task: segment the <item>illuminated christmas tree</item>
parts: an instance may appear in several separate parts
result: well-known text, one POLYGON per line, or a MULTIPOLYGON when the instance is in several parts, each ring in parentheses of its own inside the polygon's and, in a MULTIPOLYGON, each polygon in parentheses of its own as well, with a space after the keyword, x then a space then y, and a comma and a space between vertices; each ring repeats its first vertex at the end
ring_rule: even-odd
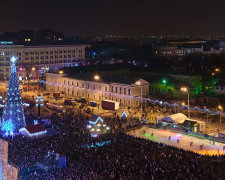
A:
POLYGON ((3 114, 2 119, 2 125, 1 130, 4 131, 5 131, 6 135, 13 134, 13 132, 19 132, 19 129, 25 126, 26 126, 24 113, 21 95, 19 86, 18 77, 17 75, 15 63, 16 59, 17 58, 13 57, 11 59, 12 64, 11 69, 10 78, 8 86, 7 96, 5 102, 3 114))

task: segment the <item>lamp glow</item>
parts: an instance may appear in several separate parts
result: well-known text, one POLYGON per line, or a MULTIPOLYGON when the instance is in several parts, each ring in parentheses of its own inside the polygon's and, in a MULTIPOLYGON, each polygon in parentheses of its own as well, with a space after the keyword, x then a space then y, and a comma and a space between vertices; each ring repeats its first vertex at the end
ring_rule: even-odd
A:
POLYGON ((15 56, 12 56, 14 57, 10 57, 12 58, 10 59, 12 63, 15 63, 16 59, 17 60, 15 56))

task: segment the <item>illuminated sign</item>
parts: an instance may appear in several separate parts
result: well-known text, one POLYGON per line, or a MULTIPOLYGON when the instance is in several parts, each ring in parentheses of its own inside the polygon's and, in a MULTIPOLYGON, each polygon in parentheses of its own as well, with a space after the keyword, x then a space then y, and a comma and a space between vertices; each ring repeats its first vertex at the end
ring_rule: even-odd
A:
POLYGON ((3 45, 12 45, 13 43, 13 41, 0 41, 0 44, 3 45))

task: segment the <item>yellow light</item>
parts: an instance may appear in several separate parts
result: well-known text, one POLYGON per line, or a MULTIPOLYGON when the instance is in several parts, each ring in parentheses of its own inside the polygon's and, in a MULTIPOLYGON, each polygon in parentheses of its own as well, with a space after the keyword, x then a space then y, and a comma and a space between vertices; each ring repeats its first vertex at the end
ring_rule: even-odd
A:
POLYGON ((221 111, 223 111, 223 107, 220 105, 218 105, 218 109, 221 111))
POLYGON ((215 71, 218 72, 221 70, 218 68, 216 68, 215 71))
POLYGON ((32 71, 35 71, 37 69, 34 67, 32 67, 32 71))
POLYGON ((181 91, 187 92, 189 90, 185 87, 183 87, 182 86, 181 91))
POLYGON ((182 102, 182 106, 186 105, 185 104, 185 102, 182 102))
POLYGON ((212 73, 212 76, 216 75, 214 74, 216 73, 212 73))
POLYGON ((141 82, 139 81, 136 82, 137 85, 141 85, 141 82))
POLYGON ((63 74, 64 73, 61 69, 61 71, 59 71, 59 74, 63 74))
POLYGON ((97 75, 95 75, 94 78, 95 80, 99 80, 101 78, 97 75))

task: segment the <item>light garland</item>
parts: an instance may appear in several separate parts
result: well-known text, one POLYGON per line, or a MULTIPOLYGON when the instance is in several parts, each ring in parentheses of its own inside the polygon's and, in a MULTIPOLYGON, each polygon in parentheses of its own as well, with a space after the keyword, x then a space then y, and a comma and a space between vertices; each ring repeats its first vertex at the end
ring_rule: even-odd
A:
POLYGON ((18 77, 17 75, 15 63, 16 59, 15 57, 12 57, 11 60, 12 63, 10 75, 10 79, 8 84, 8 88, 6 100, 4 106, 3 114, 2 119, 2 130, 7 132, 6 129, 9 128, 7 129, 11 128, 12 129, 11 132, 15 131, 16 133, 20 130, 18 129, 25 127, 26 123, 25 122, 25 118, 24 114, 23 105, 21 97, 21 95, 19 87, 18 77))

